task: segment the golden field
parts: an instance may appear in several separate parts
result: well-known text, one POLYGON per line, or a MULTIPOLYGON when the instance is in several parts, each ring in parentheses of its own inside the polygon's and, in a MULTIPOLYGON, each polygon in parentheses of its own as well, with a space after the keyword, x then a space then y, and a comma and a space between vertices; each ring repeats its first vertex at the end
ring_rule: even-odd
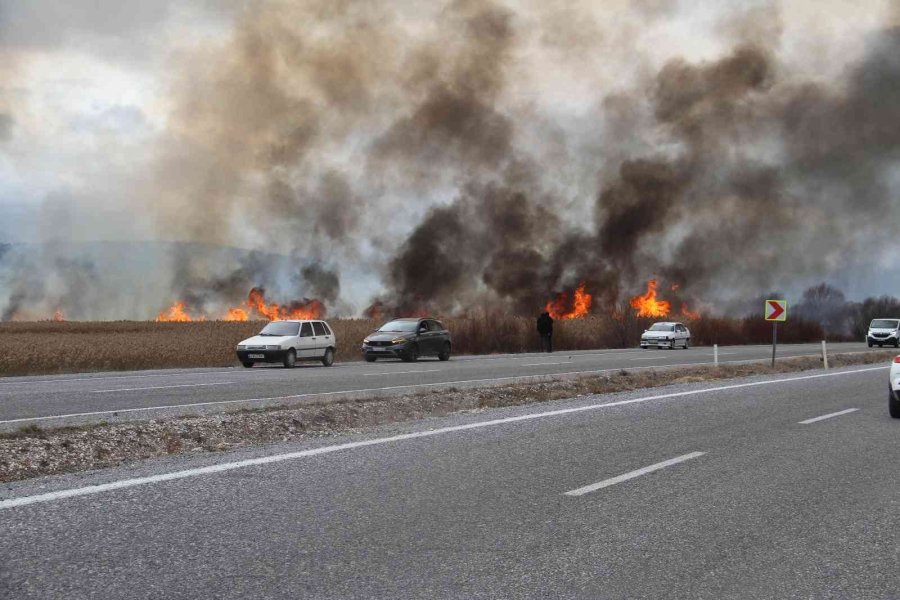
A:
MULTIPOLYGON (((4 322, 0 323, 0 372, 1 376, 116 370, 233 366, 238 364, 234 351, 238 342, 257 333, 265 322, 235 322, 213 321, 183 323, 132 321, 104 322, 4 322)), ((515 353, 540 350, 534 319, 500 314, 441 319, 451 331, 455 354, 515 353)), ((632 318, 618 319, 602 316, 563 321, 555 323, 554 346, 556 350, 569 350, 636 346, 642 330, 653 320, 632 318)), ((770 340, 771 326, 759 319, 700 319, 687 323, 692 331, 692 344, 712 344, 765 343, 770 340)), ((328 319, 338 339, 337 361, 361 360, 358 349, 362 339, 379 326, 380 322, 364 319, 328 319)), ((779 328, 779 339, 785 343, 818 341, 823 338, 819 325, 796 321, 779 328)))

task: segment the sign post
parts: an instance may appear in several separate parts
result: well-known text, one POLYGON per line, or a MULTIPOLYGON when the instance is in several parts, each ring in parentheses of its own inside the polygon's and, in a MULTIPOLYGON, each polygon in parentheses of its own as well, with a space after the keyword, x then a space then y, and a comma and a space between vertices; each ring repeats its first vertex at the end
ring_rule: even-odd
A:
POLYGON ((775 366, 777 342, 777 328, 779 322, 785 322, 787 319, 787 302, 784 300, 766 300, 765 307, 765 320, 773 322, 773 336, 772 359, 772 368, 775 366))

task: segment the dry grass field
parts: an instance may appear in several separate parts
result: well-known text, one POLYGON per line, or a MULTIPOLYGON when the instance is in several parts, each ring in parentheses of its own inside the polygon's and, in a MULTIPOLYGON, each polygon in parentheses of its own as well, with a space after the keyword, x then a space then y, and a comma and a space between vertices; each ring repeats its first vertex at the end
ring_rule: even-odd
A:
MULTIPOLYGON (((231 322, 215 321, 184 323, 136 322, 47 322, 0 322, 0 376, 54 373, 187 367, 217 367, 238 365, 233 349, 238 342, 258 332, 264 322, 231 322)), ((442 319, 451 331, 455 354, 513 353, 539 350, 534 319, 499 314, 442 319)), ((653 320, 600 316, 556 322, 553 344, 558 351, 635 346, 641 333, 653 320)), ((716 343, 722 344, 765 343, 771 339, 771 326, 760 319, 701 319, 688 323, 692 330, 692 342, 696 345, 716 343)), ((338 340, 338 361, 359 360, 358 346, 364 337, 381 323, 365 319, 330 319, 338 340)), ((779 339, 785 343, 819 341, 823 334, 819 325, 796 321, 779 328, 779 339)))

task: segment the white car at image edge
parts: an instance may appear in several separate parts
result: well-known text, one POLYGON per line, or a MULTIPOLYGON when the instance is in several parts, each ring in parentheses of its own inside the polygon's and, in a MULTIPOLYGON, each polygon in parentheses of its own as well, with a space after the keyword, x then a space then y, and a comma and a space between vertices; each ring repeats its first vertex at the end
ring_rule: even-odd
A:
POLYGON ((890 372, 889 391, 889 401, 888 399, 890 417, 900 418, 900 356, 896 356, 892 364, 890 372))
POLYGON ((243 367, 250 368, 256 363, 281 363, 287 368, 294 367, 297 361, 304 361, 308 360, 321 361, 324 366, 329 367, 333 365, 337 343, 336 337, 327 322, 316 320, 287 320, 270 322, 256 336, 243 340, 237 345, 236 352, 243 367))

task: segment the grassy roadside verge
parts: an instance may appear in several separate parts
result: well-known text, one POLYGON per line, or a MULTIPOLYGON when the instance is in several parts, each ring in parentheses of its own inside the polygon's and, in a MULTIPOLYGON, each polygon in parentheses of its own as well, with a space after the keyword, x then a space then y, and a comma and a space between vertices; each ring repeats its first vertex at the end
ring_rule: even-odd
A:
MULTIPOLYGON (((758 375, 806 371, 821 368, 820 357, 781 359, 774 369, 764 363, 634 371, 623 370, 613 374, 590 375, 570 380, 512 384, 508 386, 427 392, 396 397, 322 402, 295 407, 273 407, 202 416, 191 416, 132 422, 48 429, 29 426, 12 433, 0 434, 0 483, 42 476, 110 467, 142 459, 187 453, 208 453, 271 443, 297 441, 314 436, 333 435, 375 426, 480 409, 544 402, 586 395, 612 393, 682 383, 710 381, 758 375)), ((896 352, 855 353, 829 356, 830 366, 835 367, 889 362, 896 352)))

